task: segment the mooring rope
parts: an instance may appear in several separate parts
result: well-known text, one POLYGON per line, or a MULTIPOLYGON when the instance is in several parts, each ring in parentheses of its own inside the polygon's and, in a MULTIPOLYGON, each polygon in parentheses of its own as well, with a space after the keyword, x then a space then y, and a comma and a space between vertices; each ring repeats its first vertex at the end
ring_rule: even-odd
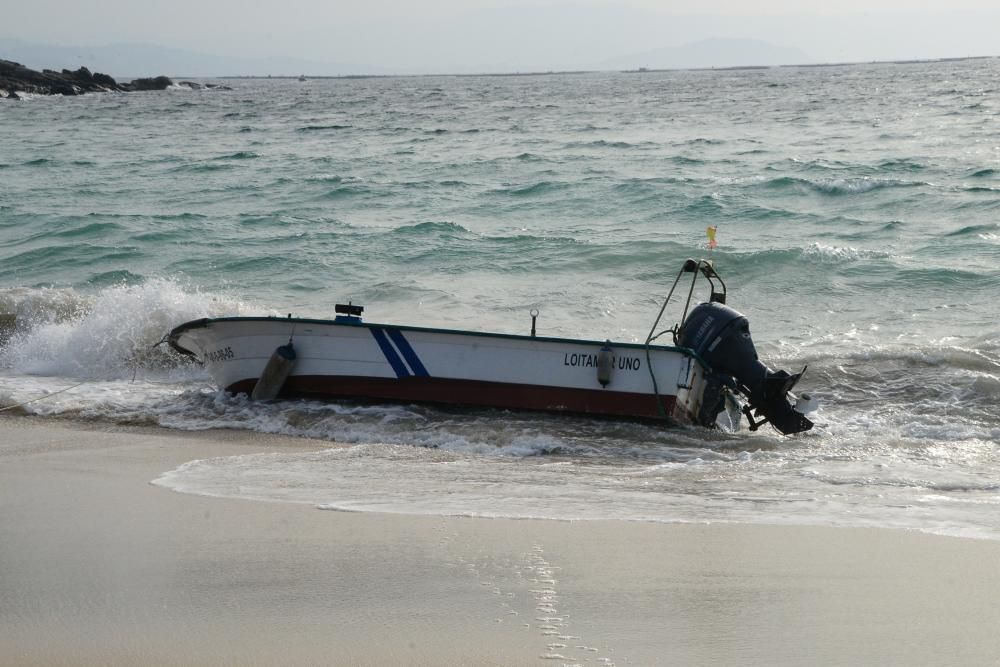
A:
MULTIPOLYGON (((96 378, 90 378, 56 391, 25 401, 10 406, 0 407, 0 412, 11 410, 36 402, 40 401, 92 382, 107 381, 112 379, 109 374, 104 376, 96 378)), ((140 364, 136 363, 133 366, 130 384, 134 384, 140 364)), ((151 350, 155 349, 160 345, 166 342, 169 336, 169 332, 161 338, 160 341, 150 347, 151 350)), ((166 383, 149 380, 143 380, 150 384, 158 384, 165 385, 174 383, 166 383)))
POLYGON ((30 404, 70 390, 93 381, 91 378, 60 390, 47 394, 13 405, 0 408, 0 412, 10 410, 30 404))

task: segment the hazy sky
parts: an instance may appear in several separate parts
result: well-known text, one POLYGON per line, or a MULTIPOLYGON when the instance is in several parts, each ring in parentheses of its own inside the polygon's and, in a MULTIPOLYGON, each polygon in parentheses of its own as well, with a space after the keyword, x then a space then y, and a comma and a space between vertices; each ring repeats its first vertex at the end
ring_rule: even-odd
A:
POLYGON ((649 0, 548 0, 536 4, 511 0, 349 0, 170 0, 32 0, 8 3, 3 11, 6 27, 0 24, 0 57, 4 37, 71 46, 96 46, 118 42, 140 42, 230 56, 251 57, 283 56, 330 63, 361 63, 378 67, 460 71, 485 68, 546 69, 590 66, 616 57, 713 38, 757 39, 802 51, 815 61, 891 59, 1000 54, 1000 0, 963 0, 649 0))

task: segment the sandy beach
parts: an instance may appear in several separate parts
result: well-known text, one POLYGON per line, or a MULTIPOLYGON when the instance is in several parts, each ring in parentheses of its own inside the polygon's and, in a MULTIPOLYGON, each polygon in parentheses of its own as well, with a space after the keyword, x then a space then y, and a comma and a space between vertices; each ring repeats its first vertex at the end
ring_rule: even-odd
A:
POLYGON ((733 525, 674 525, 634 522, 505 520, 322 511, 310 505, 211 498, 178 493, 149 482, 190 460, 285 449, 311 450, 330 447, 331 443, 232 431, 192 433, 24 417, 4 417, 0 429, 0 664, 21 665, 805 665, 968 665, 1000 662, 1000 543, 885 530, 733 525))

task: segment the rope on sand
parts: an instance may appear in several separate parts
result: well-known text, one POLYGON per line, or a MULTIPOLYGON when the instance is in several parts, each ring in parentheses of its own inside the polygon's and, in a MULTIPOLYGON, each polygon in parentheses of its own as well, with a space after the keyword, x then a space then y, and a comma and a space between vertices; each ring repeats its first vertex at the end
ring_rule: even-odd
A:
POLYGON ((70 390, 92 381, 93 380, 86 380, 60 390, 13 405, 0 408, 0 412, 14 409, 35 402, 43 400, 50 397, 70 390))

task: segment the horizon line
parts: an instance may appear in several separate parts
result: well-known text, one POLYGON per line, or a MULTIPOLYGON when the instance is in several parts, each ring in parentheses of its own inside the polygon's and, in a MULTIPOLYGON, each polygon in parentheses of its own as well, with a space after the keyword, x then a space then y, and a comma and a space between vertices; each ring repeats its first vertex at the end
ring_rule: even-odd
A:
POLYGON ((904 65, 1000 59, 1000 55, 977 55, 971 56, 851 61, 819 62, 770 65, 740 65, 689 67, 676 67, 621 69, 545 70, 515 71, 447 72, 372 74, 307 75, 303 74, 265 74, 188 76, 174 75, 178 78, 211 78, 231 80, 246 79, 326 79, 416 78, 421 77, 491 77, 578 75, 601 73, 618 73, 639 74, 684 71, 726 71, 759 70, 789 68, 809 68, 840 67, 887 64, 904 65))

